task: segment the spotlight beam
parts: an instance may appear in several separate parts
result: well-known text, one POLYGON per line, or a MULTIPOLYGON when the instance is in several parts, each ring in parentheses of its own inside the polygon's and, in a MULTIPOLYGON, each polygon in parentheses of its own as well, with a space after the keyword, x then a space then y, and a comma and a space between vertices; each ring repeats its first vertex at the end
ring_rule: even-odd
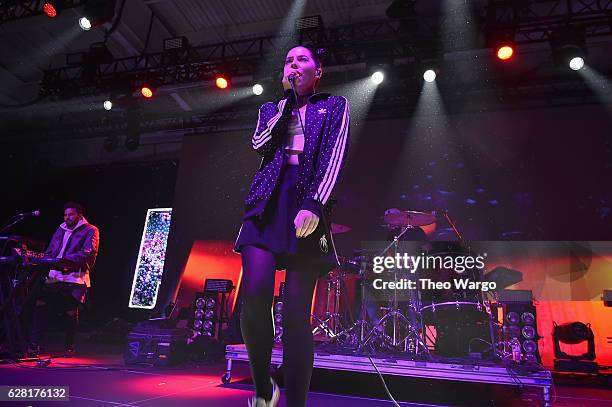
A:
POLYGON ((583 68, 576 72, 583 78, 586 84, 596 96, 599 101, 607 107, 607 110, 612 118, 612 80, 598 72, 598 71, 587 65, 583 68))
MULTIPOLYGON (((296 33, 295 20, 303 14, 306 4, 306 0, 294 0, 289 10, 283 20, 281 27, 276 36, 272 38, 272 42, 274 45, 274 52, 279 53, 286 52, 289 45, 297 42, 296 33)), ((282 67, 282 60, 278 58, 268 58, 255 68, 254 76, 258 78, 264 77, 270 73, 275 72, 282 67)), ((280 86, 280 80, 277 81, 279 88, 280 86)), ((285 55, 282 55, 283 60, 285 55)))
POLYGON ((365 122, 373 100, 376 93, 377 87, 369 77, 364 78, 341 85, 337 85, 329 88, 330 92, 337 95, 345 96, 348 100, 350 104, 351 130, 351 145, 357 143, 361 127, 365 122))

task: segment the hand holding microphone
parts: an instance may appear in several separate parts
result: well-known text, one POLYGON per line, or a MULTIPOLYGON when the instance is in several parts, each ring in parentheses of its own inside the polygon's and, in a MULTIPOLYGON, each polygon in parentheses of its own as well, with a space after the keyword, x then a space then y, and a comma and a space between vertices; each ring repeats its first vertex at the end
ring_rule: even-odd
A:
POLYGON ((300 74, 296 72, 293 72, 288 75, 284 77, 282 81, 283 87, 284 90, 288 90, 292 89, 292 83, 294 82, 296 78, 300 76, 300 74))

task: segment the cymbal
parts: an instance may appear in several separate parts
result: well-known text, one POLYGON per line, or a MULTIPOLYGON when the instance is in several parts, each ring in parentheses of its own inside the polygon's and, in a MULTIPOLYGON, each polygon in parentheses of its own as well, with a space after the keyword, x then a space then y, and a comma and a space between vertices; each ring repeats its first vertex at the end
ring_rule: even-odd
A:
POLYGON ((331 233, 334 234, 340 234, 345 233, 351 231, 351 228, 347 226, 339 224, 333 223, 331 225, 331 233))
POLYGON ((399 212, 386 213, 382 218, 383 220, 388 226, 396 227, 399 226, 407 227, 405 226, 422 226, 431 224, 436 221, 436 216, 432 213, 413 211, 403 211, 399 212))

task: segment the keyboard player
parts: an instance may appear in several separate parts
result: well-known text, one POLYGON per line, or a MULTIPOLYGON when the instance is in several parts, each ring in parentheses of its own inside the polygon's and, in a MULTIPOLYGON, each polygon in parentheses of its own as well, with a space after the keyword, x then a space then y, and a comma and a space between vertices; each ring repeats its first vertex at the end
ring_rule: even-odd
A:
POLYGON ((40 342, 50 320, 54 314, 62 314, 65 318, 65 356, 71 357, 74 353, 74 341, 78 320, 79 305, 85 301, 87 290, 91 287, 90 272, 95 263, 98 251, 99 239, 99 232, 97 227, 89 223, 84 217, 82 204, 74 202, 69 202, 64 205, 64 221, 55 232, 52 237, 45 253, 46 256, 66 259, 74 263, 78 268, 67 270, 51 270, 37 297, 33 314, 29 348, 28 353, 32 356, 37 355, 40 350, 40 342))

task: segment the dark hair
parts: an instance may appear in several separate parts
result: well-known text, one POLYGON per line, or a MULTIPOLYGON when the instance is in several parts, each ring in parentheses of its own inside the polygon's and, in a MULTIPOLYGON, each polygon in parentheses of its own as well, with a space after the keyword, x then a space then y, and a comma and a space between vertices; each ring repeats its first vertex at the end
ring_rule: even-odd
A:
POLYGON ((302 47, 307 49, 310 53, 314 61, 317 68, 321 68, 323 60, 324 60, 325 56, 325 50, 322 48, 315 48, 314 46, 310 46, 302 44, 296 44, 289 49, 292 49, 298 47, 302 47))
POLYGON ((75 209, 78 214, 81 215, 83 214, 84 210, 83 206, 82 205, 78 203, 73 201, 69 201, 64 204, 64 210, 68 209, 69 208, 75 209))

